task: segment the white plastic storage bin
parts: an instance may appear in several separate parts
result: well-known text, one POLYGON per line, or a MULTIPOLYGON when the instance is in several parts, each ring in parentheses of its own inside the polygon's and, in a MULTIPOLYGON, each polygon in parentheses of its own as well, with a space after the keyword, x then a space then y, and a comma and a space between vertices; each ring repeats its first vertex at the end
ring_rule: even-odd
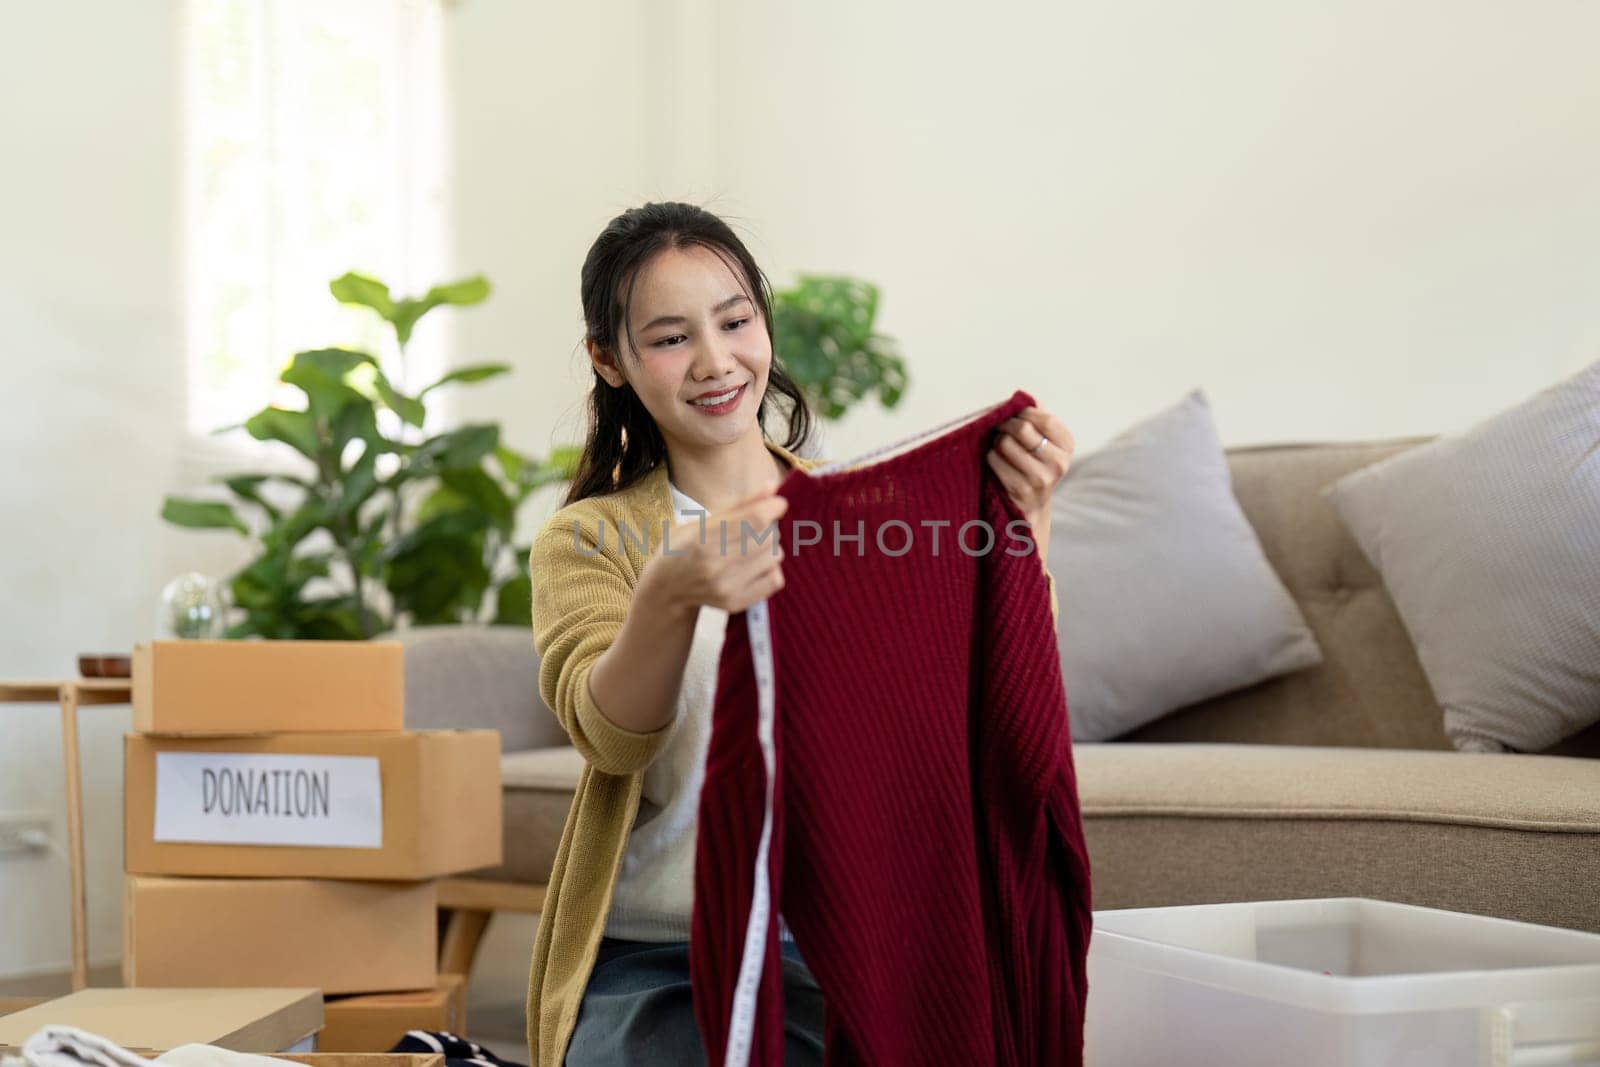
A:
POLYGON ((1162 1067, 1217 1064, 1232 1067, 1356 1067, 1444 1065, 1600 1064, 1600 935, 1366 899, 1326 899, 1097 911, 1089 955, 1085 1061, 1091 1067, 1162 1067))

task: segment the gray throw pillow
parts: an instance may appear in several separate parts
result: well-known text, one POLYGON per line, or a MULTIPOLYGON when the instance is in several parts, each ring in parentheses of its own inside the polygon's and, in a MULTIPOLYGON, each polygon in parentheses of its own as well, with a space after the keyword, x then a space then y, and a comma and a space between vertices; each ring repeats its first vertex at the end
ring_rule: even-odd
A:
POLYGON ((1228 463, 1203 392, 1196 389, 1174 407, 1131 428, 1098 451, 1075 460, 1053 496, 1048 566, 1056 579, 1060 609, 1058 641, 1074 739, 1100 741, 1121 735, 1178 708, 1321 662, 1322 654, 1294 601, 1271 566, 1233 494, 1228 463))
POLYGON ((1345 476, 1322 490, 1382 577, 1405 624, 1443 712, 1446 732, 1459 750, 1540 751, 1600 720, 1600 361, 1462 434, 1436 440, 1345 476))

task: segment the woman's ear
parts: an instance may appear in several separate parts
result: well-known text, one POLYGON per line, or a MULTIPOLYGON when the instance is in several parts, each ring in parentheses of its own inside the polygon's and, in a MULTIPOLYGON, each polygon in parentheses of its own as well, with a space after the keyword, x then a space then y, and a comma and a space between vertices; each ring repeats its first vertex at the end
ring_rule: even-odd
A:
POLYGON ((586 338, 585 343, 590 359, 597 373, 612 387, 619 388, 626 384, 626 380, 617 365, 612 355, 592 340, 586 338))

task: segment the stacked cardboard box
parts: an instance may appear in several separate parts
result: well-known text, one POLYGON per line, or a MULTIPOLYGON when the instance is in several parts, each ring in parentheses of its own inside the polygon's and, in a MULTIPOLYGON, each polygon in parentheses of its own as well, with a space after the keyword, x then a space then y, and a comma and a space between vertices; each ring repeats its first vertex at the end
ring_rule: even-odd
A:
MULTIPOLYGON (((301 1044, 325 1025, 322 995, 315 988, 217 989, 135 989, 89 988, 55 999, 44 1000, 0 1019, 0 1053, 16 1054, 46 1027, 70 1027, 93 1034, 140 1055, 154 1056, 185 1044, 207 1044, 236 1053, 276 1053, 301 1044)), ((30 1062, 89 1063, 64 1052, 39 1058, 25 1057, 30 1062)), ((116 1061, 107 1055, 101 1061, 108 1065, 116 1061)))
POLYGON ((208 987, 315 986, 327 994, 361 994, 328 1004, 329 1050, 383 1052, 408 1029, 461 1029, 462 988, 437 973, 437 878, 501 862, 500 736, 494 731, 405 731, 403 648, 398 642, 168 641, 139 645, 134 654, 134 728, 125 740, 125 879, 123 976, 126 986, 208 987))

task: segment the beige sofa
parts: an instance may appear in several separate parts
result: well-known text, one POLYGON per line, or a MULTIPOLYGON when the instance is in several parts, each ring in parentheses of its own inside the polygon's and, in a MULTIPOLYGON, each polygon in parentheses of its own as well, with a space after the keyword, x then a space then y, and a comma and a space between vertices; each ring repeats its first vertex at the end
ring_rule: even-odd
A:
MULTIPOLYGON (((1600 758, 1600 730, 1592 730, 1547 755, 1484 755, 1453 752, 1407 633, 1376 573, 1317 490, 1341 475, 1427 439, 1382 442, 1261 446, 1229 450, 1235 492, 1273 564, 1307 617, 1326 658, 1320 666, 1177 711, 1115 742, 1078 745, 1075 759, 1092 863, 1095 908, 1320 896, 1368 896, 1600 932, 1600 758)), ((581 762, 538 695, 536 660, 527 631, 507 628, 483 631, 424 630, 396 636, 407 642, 408 723, 413 726, 497 726, 504 736, 505 865, 478 878, 527 885, 541 884, 550 867, 581 762)))
POLYGON ((1454 752, 1442 731, 1442 717, 1404 627, 1381 580, 1318 490, 1339 477, 1427 439, 1382 442, 1259 446, 1228 451, 1235 493, 1275 569, 1301 608, 1325 656, 1321 665, 1178 711, 1112 743, 1077 745, 1076 757, 1097 909, 1319 896, 1364 896, 1600 932, 1600 758, 1600 730, 1592 729, 1545 755, 1491 755, 1454 752))

